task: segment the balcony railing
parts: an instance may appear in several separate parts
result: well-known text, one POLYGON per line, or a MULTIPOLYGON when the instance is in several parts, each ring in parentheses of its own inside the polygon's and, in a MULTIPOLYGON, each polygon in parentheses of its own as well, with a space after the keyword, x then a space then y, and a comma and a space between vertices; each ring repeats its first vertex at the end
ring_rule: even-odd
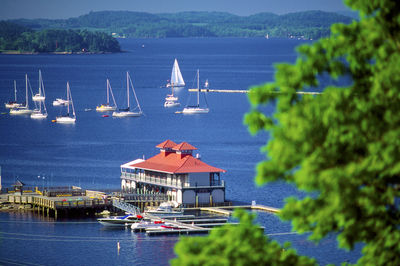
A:
POLYGON ((188 188, 195 187, 193 188, 204 187, 225 187, 225 183, 224 180, 214 181, 213 180, 209 186, 207 186, 194 184, 194 185, 187 182, 181 182, 181 180, 177 179, 170 179, 158 177, 151 176, 147 176, 143 174, 125 173, 126 172, 122 173, 121 178, 122 178, 138 182, 143 182, 151 184, 158 185, 167 186, 177 188, 188 188))

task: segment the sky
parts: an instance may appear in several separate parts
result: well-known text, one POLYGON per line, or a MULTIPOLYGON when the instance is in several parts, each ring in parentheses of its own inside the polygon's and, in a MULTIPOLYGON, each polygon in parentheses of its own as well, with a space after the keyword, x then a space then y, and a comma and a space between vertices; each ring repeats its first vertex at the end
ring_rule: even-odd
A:
POLYGON ((120 10, 135 11, 153 13, 172 13, 184 11, 216 11, 227 12, 238 15, 245 16, 262 12, 271 12, 277 14, 284 14, 294 12, 312 10, 318 10, 334 12, 341 11, 348 11, 342 0, 0 0, 0 20, 23 18, 31 19, 36 18, 63 19, 80 16, 88 13, 91 11, 120 10))

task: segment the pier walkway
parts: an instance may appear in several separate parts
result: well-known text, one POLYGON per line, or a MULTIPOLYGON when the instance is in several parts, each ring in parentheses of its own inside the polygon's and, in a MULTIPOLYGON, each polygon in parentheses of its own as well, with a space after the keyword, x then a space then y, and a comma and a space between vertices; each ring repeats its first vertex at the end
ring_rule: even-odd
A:
POLYGON ((276 213, 280 212, 280 209, 263 205, 256 204, 254 205, 245 205, 233 206, 213 207, 202 207, 184 208, 184 210, 205 211, 221 214, 228 216, 232 215, 234 209, 240 208, 243 209, 247 209, 261 211, 267 212, 276 213))
POLYGON ((33 206, 31 207, 39 212, 50 214, 50 212, 54 215, 55 219, 61 211, 62 214, 87 213, 94 213, 102 211, 108 207, 113 206, 111 202, 105 199, 98 198, 87 196, 61 196, 51 197, 35 194, 37 193, 31 193, 27 194, 19 195, 8 194, 8 202, 16 204, 20 204, 24 205, 29 204, 33 206))
MULTIPOLYGON (((219 89, 200 89, 201 92, 210 92, 227 93, 247 93, 250 91, 248 90, 237 90, 219 89)), ((296 94, 303 95, 317 95, 322 93, 320 92, 313 92, 297 91, 296 94)), ((197 92, 198 89, 189 89, 190 92, 197 92)), ((270 93, 274 93, 278 94, 282 92, 272 92, 270 93)))

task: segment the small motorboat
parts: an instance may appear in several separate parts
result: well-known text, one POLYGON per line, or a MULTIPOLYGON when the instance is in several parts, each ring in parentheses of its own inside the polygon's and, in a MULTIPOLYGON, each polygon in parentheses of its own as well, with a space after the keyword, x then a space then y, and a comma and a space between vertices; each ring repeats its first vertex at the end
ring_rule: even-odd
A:
POLYGON ((175 210, 172 208, 177 206, 174 206, 174 203, 168 202, 164 202, 160 204, 160 205, 157 209, 149 210, 145 211, 145 214, 161 217, 176 217, 183 216, 183 211, 181 210, 175 210))
POLYGON ((53 106, 65 106, 69 103, 68 101, 61 98, 55 98, 57 99, 53 101, 53 106))
POLYGON ((163 225, 165 225, 165 222, 163 221, 152 221, 149 219, 145 219, 147 220, 143 220, 137 223, 133 223, 131 226, 131 229, 135 231, 141 231, 150 228, 159 228, 163 225))
POLYGON ((143 216, 139 215, 135 215, 130 214, 123 216, 114 216, 103 218, 101 218, 97 219, 98 222, 105 226, 123 227, 131 225, 135 223, 138 223, 143 220, 143 216))

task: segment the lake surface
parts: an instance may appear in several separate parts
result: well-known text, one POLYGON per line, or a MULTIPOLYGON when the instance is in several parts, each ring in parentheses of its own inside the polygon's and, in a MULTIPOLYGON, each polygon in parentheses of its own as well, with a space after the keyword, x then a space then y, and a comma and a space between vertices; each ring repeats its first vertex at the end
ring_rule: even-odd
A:
MULTIPOLYGON (((207 78, 211 89, 245 90, 252 86, 273 80, 274 71, 273 65, 278 62, 293 62, 296 58, 295 47, 306 42, 293 40, 274 40, 246 38, 217 38, 203 39, 189 38, 185 39, 125 39, 119 40, 124 53, 91 55, 0 55, 0 160, 3 187, 11 186, 18 178, 28 186, 67 186, 74 185, 90 189, 118 189, 120 185, 120 165, 143 156, 148 158, 158 153, 156 145, 169 138, 177 143, 185 141, 197 147, 203 161, 228 171, 222 176, 226 182, 226 198, 231 201, 249 203, 254 200, 258 203, 279 208, 283 206, 285 197, 292 195, 302 196, 294 187, 280 182, 257 188, 253 181, 255 165, 266 156, 259 152, 268 137, 266 133, 251 137, 243 123, 243 115, 251 109, 245 93, 207 93, 206 97, 210 110, 208 114, 190 115, 174 114, 187 104, 193 103, 195 96, 186 89, 194 86, 196 71, 200 69, 200 81, 202 85, 207 78), (40 121, 33 120, 28 116, 11 116, 7 113, 3 103, 13 99, 13 81, 17 80, 18 100, 23 101, 25 89, 25 74, 28 74, 32 89, 37 93, 39 68, 42 72, 46 93, 46 103, 49 115, 47 119, 40 121), (106 79, 109 77, 118 106, 125 106, 126 71, 130 72, 139 100, 145 115, 137 118, 104 118, 101 113, 84 110, 104 103, 106 99, 106 79), (180 68, 186 83, 186 88, 175 91, 181 102, 181 108, 163 108, 164 98, 171 91, 164 87, 170 77, 173 62, 177 57, 180 68), (50 121, 62 113, 62 107, 53 107, 51 103, 56 98, 65 97, 66 81, 69 81, 77 115, 76 125, 61 125, 50 121)), ((133 233, 129 230, 105 230, 94 218, 58 220, 27 213, 0 213, 0 264, 67 265, 166 265, 174 256, 173 247, 179 237, 174 236, 152 237, 133 233), (117 242, 121 243, 121 249, 117 253, 117 242)), ((338 264, 344 261, 355 262, 360 255, 359 248, 353 252, 338 251, 335 236, 329 237, 316 246, 306 240, 306 236, 290 235, 291 226, 270 214, 258 213, 258 222, 266 228, 264 232, 280 242, 291 241, 299 253, 315 257, 322 264, 333 263, 338 264)), ((271 113, 274 107, 268 106, 266 110, 271 113)))

